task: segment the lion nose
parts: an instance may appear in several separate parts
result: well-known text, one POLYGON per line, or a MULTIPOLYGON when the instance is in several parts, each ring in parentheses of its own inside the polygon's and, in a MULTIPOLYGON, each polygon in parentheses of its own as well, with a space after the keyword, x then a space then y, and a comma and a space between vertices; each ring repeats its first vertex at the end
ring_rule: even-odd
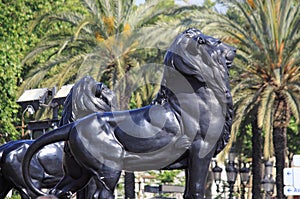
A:
POLYGON ((226 55, 226 59, 231 60, 231 62, 234 58, 236 54, 236 49, 234 48, 230 50, 226 55))

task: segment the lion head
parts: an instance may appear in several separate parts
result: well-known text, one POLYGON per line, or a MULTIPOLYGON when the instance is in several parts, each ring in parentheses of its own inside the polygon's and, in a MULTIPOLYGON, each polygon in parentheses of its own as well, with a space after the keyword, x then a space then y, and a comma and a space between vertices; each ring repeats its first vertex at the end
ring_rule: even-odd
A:
POLYGON ((112 91, 104 84, 100 82, 95 81, 91 76, 85 76, 80 80, 76 83, 75 83, 67 97, 64 103, 64 108, 61 119, 60 124, 61 125, 72 122, 78 119, 88 115, 92 113, 99 112, 104 112, 111 111, 115 109, 113 100, 115 99, 115 95, 113 91, 112 91))
MULTIPOLYGON (((185 76, 190 78, 187 81, 194 80, 190 83, 192 86, 197 85, 204 85, 213 90, 218 99, 223 103, 226 103, 228 95, 230 95, 229 77, 228 70, 231 66, 236 53, 235 48, 223 43, 218 39, 205 35, 199 30, 194 28, 190 28, 177 36, 167 51, 164 62, 165 65, 173 68, 185 76)), ((197 90, 197 87, 193 89, 197 90)))
MULTIPOLYGON (((211 89, 223 108, 223 114, 225 119, 225 123, 223 128, 222 135, 218 141, 215 154, 219 153, 226 145, 230 138, 230 134, 233 116, 233 108, 232 97, 230 93, 229 76, 228 70, 232 65, 236 53, 236 49, 233 47, 228 45, 213 37, 205 35, 199 30, 194 28, 191 28, 178 35, 169 48, 165 56, 164 64, 175 69, 185 76, 193 88, 196 93, 198 88, 204 86, 211 89)), ((164 90, 162 89, 160 95, 165 96, 164 92, 169 92, 168 89, 164 90)), ((168 85, 167 81, 164 85, 168 85)), ((172 80, 172 78, 165 78, 168 79, 172 80)))
MULTIPOLYGON (((201 47, 205 49, 205 50, 212 60, 225 67, 230 68, 233 62, 234 56, 235 58, 236 49, 233 47, 223 43, 220 40, 210 36, 204 35, 201 31, 194 28, 190 28, 183 33, 184 36, 189 38, 193 41, 189 41, 189 45, 187 49, 191 54, 194 54, 198 52, 200 52, 196 49, 201 47)), ((201 54, 204 55, 206 54, 201 54)))

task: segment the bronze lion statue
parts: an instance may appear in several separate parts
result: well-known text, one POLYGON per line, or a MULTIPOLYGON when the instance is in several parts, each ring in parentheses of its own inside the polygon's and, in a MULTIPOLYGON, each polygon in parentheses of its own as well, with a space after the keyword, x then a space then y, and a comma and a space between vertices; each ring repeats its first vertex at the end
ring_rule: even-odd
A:
MULTIPOLYGON (((0 147, 0 155, 1 159, 0 166, 0 199, 4 199, 7 195, 10 190, 14 189, 18 191, 22 199, 34 198, 38 196, 28 188, 23 180, 21 166, 22 168, 22 160, 28 147, 33 143, 33 140, 17 140, 15 141, 11 141, 1 146, 0 147)), ((62 168, 56 165, 62 165, 63 147, 63 142, 59 142, 44 147, 40 152, 33 157, 33 160, 30 165, 31 177, 37 187, 49 189, 54 187, 63 175, 63 171, 62 168)))
POLYGON ((74 122, 49 132, 36 140, 27 151, 22 164, 24 178, 29 187, 36 193, 41 195, 45 194, 35 187, 30 177, 29 166, 32 156, 45 145, 65 140, 68 149, 64 155, 73 157, 76 161, 64 161, 64 176, 60 181, 50 192, 60 198, 69 198, 72 193, 84 187, 92 176, 106 189, 100 193, 98 198, 114 198, 113 193, 120 176, 122 170, 131 171, 139 171, 155 169, 171 169, 177 167, 186 168, 186 185, 184 199, 200 199, 204 198, 205 187, 207 171, 212 157, 224 148, 229 139, 233 114, 232 98, 230 92, 228 68, 232 65, 235 54, 235 48, 231 47, 212 37, 205 35, 200 31, 194 28, 190 28, 177 36, 166 52, 164 63, 165 67, 160 89, 154 102, 140 109, 99 113, 94 113, 74 122))
MULTIPOLYGON (((74 121, 91 113, 98 112, 111 111, 114 107, 113 103, 114 93, 102 83, 95 81, 91 76, 86 76, 76 83, 72 88, 65 101, 62 116, 60 122, 60 126, 74 121)), ((22 176, 21 163, 27 149, 33 142, 33 140, 14 140, 0 146, 0 199, 4 199, 10 190, 14 189, 18 191, 22 199, 36 198, 38 195, 31 191, 26 185, 22 176)), ((34 155, 33 160, 30 165, 31 175, 36 187, 40 189, 44 188, 49 189, 55 186, 63 176, 62 162, 63 158, 64 142, 58 142, 46 146, 39 151, 39 153, 34 155)), ((77 199, 82 199, 93 198, 93 191, 95 191, 95 184, 90 183, 85 190, 77 194, 77 199)))

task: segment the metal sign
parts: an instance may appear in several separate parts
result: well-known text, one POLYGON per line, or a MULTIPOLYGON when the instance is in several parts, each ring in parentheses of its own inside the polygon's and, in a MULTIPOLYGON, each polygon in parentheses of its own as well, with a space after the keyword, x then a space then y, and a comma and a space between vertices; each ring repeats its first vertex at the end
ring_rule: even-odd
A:
POLYGON ((156 193, 182 193, 184 192, 184 188, 183 186, 171 185, 164 185, 154 186, 146 185, 144 186, 144 190, 145 192, 156 193))
POLYGON ((284 168, 283 172, 284 176, 284 193, 286 196, 293 195, 300 195, 300 159, 300 155, 294 155, 293 158, 293 162, 296 167, 292 168, 284 168))
POLYGON ((283 182, 284 180, 284 185, 294 186, 292 185, 294 185, 294 181, 293 168, 284 168, 283 173, 284 171, 284 177, 283 182))
POLYGON ((300 166, 300 155, 294 155, 293 158, 293 162, 294 166, 298 166, 296 167, 300 166))
POLYGON ((291 195, 300 195, 300 188, 296 188, 292 186, 284 186, 284 195, 288 196, 291 195))
POLYGON ((293 173, 294 177, 294 187, 300 189, 300 168, 292 168, 294 169, 293 173))

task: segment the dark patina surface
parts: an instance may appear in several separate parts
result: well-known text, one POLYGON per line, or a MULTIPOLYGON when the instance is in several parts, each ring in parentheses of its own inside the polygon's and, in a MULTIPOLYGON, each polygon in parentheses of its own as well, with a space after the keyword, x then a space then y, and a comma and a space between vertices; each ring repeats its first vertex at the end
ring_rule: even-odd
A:
POLYGON ((187 177, 184 198, 203 198, 207 172, 212 157, 224 148, 229 139, 233 110, 229 84, 228 69, 231 65, 235 54, 235 49, 210 36, 205 35, 196 29, 192 28, 185 31, 176 38, 169 48, 165 57, 165 70, 162 81, 162 85, 157 97, 151 105, 136 110, 100 113, 95 113, 45 134, 34 142, 29 148, 24 158, 23 167, 24 178, 29 187, 38 194, 45 194, 35 187, 30 178, 29 167, 31 157, 44 145, 60 141, 66 141, 67 145, 66 155, 75 159, 64 161, 65 174, 61 181, 49 192, 61 198, 68 198, 71 192, 75 192, 85 186, 92 176, 103 187, 98 198, 113 198, 113 192, 120 176, 122 170, 131 171, 136 171, 152 169, 169 169, 177 167, 186 168, 187 177))

